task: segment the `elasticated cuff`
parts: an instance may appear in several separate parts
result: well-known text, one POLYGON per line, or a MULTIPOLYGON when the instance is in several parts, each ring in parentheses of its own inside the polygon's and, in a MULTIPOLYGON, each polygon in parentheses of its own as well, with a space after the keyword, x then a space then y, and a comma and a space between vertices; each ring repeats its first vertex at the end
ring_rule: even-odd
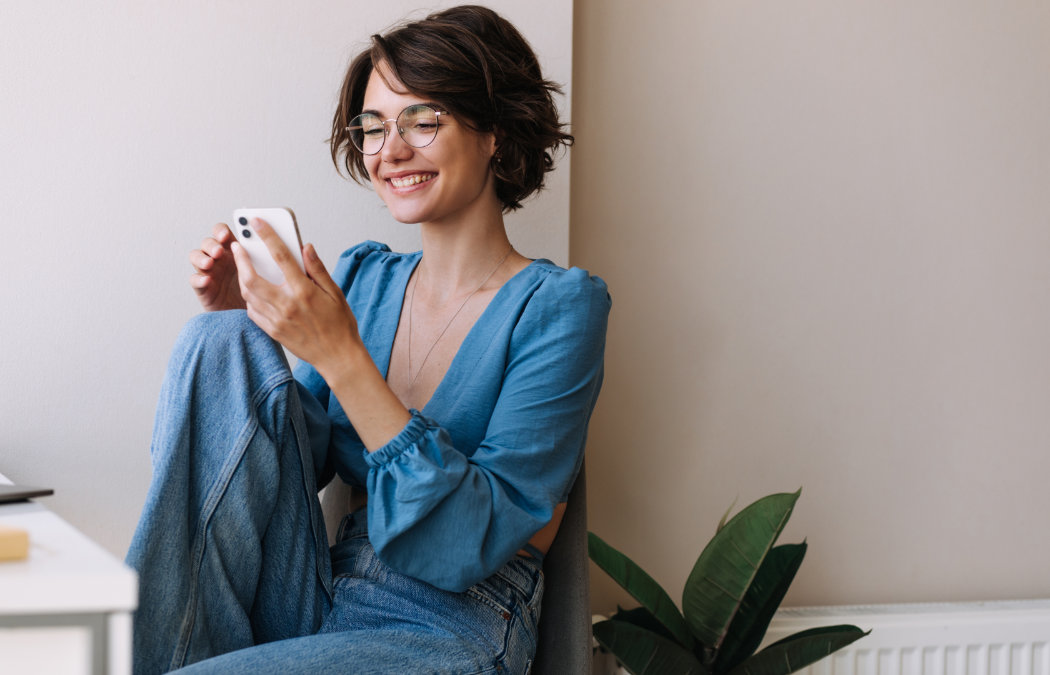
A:
POLYGON ((426 419, 415 409, 410 409, 411 419, 399 433, 385 445, 372 452, 364 451, 365 461, 372 468, 377 468, 388 463, 403 453, 421 440, 428 427, 426 419))

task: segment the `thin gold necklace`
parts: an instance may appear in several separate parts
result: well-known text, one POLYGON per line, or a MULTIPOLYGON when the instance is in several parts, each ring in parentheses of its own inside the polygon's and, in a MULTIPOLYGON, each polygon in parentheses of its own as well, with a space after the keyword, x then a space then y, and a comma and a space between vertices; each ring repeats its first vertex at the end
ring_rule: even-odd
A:
POLYGON ((408 326, 408 356, 407 363, 410 380, 410 386, 414 386, 432 352, 458 315, 473 296, 479 292, 503 264, 513 250, 513 246, 511 246, 488 275, 466 298, 449 320, 427 351, 422 362, 412 377, 412 340, 415 292, 422 272, 423 262, 421 258, 419 273, 413 283, 410 301, 410 308, 408 326))

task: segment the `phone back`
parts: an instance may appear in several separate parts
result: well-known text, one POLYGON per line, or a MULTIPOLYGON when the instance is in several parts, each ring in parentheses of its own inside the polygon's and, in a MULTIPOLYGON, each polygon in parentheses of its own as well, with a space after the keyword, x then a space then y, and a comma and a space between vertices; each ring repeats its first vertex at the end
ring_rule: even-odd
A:
POLYGON ((257 273, 272 283, 279 284, 284 283, 284 276, 265 244, 249 225, 251 218, 259 218, 269 224, 291 252, 300 269, 304 270, 301 241, 294 214, 290 209, 279 207, 270 208, 242 208, 234 211, 233 220, 230 226, 235 237, 248 254, 257 273))

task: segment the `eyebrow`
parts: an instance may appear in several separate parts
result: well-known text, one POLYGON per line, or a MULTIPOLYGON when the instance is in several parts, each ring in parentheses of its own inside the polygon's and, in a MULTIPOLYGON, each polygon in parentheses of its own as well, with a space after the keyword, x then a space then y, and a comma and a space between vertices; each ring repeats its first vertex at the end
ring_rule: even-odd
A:
MULTIPOLYGON (((447 112, 447 108, 439 103, 432 101, 422 101, 410 104, 397 113, 398 115, 406 108, 418 105, 425 105, 431 107, 440 112, 447 112)), ((382 118, 383 114, 379 111, 375 109, 363 109, 360 114, 372 114, 382 118)))

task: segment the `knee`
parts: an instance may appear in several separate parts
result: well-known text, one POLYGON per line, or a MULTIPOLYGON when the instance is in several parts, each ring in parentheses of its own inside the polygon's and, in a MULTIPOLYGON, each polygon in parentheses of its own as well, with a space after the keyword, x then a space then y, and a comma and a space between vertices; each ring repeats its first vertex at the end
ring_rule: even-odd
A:
POLYGON ((199 346, 246 345, 253 345, 257 343, 265 348, 274 346, 273 340, 249 319, 245 310, 227 310, 201 313, 190 319, 183 328, 178 338, 178 344, 199 346))
POLYGON ((179 341, 202 342, 254 331, 262 331, 248 318, 246 310, 228 310, 222 311, 202 312, 191 318, 184 326, 179 337, 179 341))
POLYGON ((240 364, 252 364, 267 371, 288 369, 288 365, 282 348, 248 318, 244 310, 225 311, 201 313, 190 319, 179 335, 173 354, 173 361, 187 366, 193 363, 204 367, 205 371, 225 370, 240 364))

